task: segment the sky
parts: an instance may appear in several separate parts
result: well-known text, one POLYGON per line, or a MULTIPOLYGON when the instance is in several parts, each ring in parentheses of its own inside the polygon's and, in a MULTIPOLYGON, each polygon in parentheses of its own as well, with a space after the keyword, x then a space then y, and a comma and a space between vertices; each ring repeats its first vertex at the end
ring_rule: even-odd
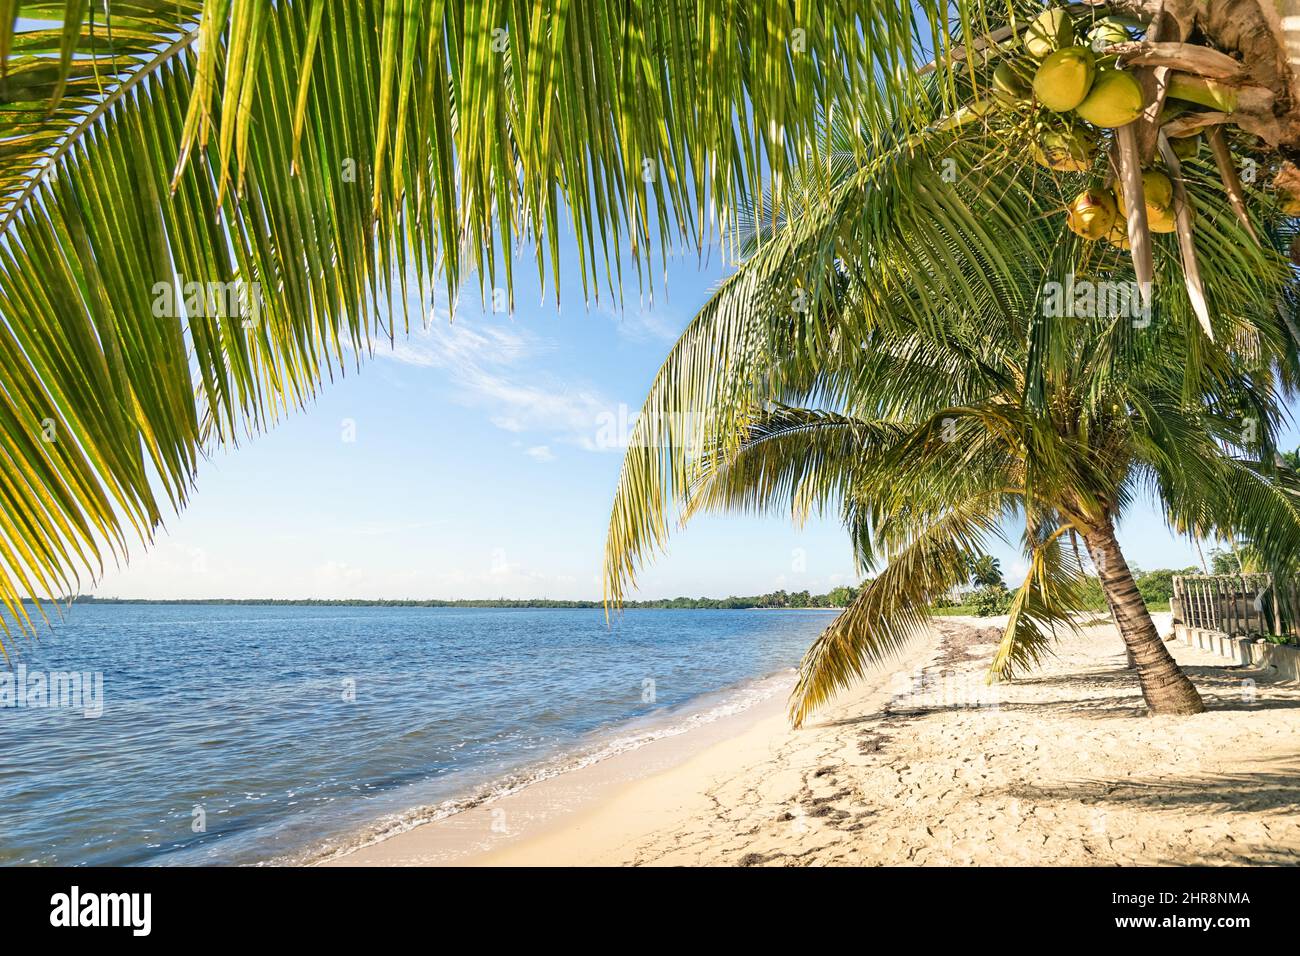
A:
MULTIPOLYGON (((392 599, 518 598, 599 599, 605 529, 621 463, 621 449, 607 438, 626 431, 669 347, 726 272, 717 253, 704 262, 693 254, 673 259, 656 282, 654 300, 639 297, 633 279, 621 309, 606 300, 586 305, 572 256, 563 257, 560 310, 537 286, 536 269, 520 262, 514 315, 482 309, 477 290, 463 298, 452 323, 442 305, 411 319, 412 332, 324 389, 314 406, 203 464, 189 508, 167 520, 152 549, 133 548, 128 566, 111 569, 92 593, 104 598, 359 598, 392 599)), ((817 593, 858 581, 846 535, 834 520, 814 520, 798 530, 788 518, 729 515, 697 519, 639 576, 637 597, 755 595, 779 589, 817 593)), ((1172 537, 1149 504, 1133 510, 1119 529, 1129 562, 1143 568, 1190 566, 1199 560, 1188 541, 1172 537)), ((990 542, 1011 585, 1019 582, 1027 565, 1016 547, 990 542)))

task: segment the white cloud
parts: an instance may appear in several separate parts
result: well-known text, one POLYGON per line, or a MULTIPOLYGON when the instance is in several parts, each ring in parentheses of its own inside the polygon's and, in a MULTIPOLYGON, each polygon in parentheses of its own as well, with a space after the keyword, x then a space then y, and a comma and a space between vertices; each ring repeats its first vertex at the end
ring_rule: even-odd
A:
POLYGON ((642 341, 655 340, 675 343, 685 324, 677 315, 669 311, 662 311, 643 307, 634 311, 605 313, 615 324, 619 333, 634 341, 642 341))
POLYGON ((540 462, 547 462, 554 461, 556 456, 547 445, 539 445, 530 447, 526 450, 526 454, 540 462))
POLYGON ((426 327, 413 330, 409 336, 396 338, 391 345, 386 339, 375 344, 375 357, 421 367, 437 367, 455 370, 467 364, 478 367, 510 365, 541 350, 522 332, 482 322, 475 326, 465 319, 453 323, 447 317, 435 315, 426 327))
POLYGON ((390 346, 386 341, 376 346, 374 356, 412 366, 445 369, 463 404, 486 409, 490 423, 511 433, 538 433, 556 436, 556 440, 594 450, 601 418, 617 406, 594 388, 558 382, 545 373, 527 370, 524 363, 549 349, 524 331, 493 324, 490 316, 478 321, 463 318, 453 323, 436 316, 429 326, 390 346))

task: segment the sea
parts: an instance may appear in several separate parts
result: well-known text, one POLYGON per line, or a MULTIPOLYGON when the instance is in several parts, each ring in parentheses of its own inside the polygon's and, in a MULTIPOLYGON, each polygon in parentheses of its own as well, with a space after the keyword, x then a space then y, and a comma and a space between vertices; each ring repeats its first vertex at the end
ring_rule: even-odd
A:
POLYGON ((820 610, 628 610, 608 622, 601 609, 552 609, 101 604, 68 607, 35 638, 7 637, 9 661, 0 664, 0 865, 244 865, 313 863, 555 776, 737 712, 788 688, 791 669, 836 612, 820 610))

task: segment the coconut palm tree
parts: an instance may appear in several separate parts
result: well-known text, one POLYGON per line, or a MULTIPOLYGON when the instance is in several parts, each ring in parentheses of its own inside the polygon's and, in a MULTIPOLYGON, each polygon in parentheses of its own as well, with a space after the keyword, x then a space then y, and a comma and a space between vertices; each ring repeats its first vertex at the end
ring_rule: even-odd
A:
MULTIPOLYGON (((1135 331, 1126 318, 1078 319, 1052 335, 1053 354, 1040 375, 1041 399, 1029 393, 1037 315, 1031 312, 979 323, 949 312, 928 327, 876 329, 863 344, 808 369, 806 378, 733 422, 734 435, 716 432, 687 466, 689 481, 679 489, 685 519, 704 510, 839 512, 861 565, 887 562, 879 574, 813 645, 804 658, 791 710, 796 724, 839 689, 923 630, 931 603, 962 581, 989 541, 1018 524, 1030 571, 1018 588, 991 674, 1006 677, 1036 662, 1057 632, 1075 626, 1071 614, 1086 609, 1084 551, 1098 574, 1120 634, 1132 656, 1145 700, 1155 714, 1200 712, 1201 701, 1158 637, 1118 543, 1116 525, 1143 494, 1154 496, 1171 516, 1194 517, 1203 526, 1262 534, 1274 555, 1300 550, 1300 481, 1279 478, 1259 461, 1271 461, 1272 415, 1251 448, 1239 445, 1241 408, 1270 408, 1277 398, 1266 365, 1238 354, 1189 380, 1187 337, 1173 327, 1135 331)), ((627 480, 636 470, 634 457, 618 492, 610 535, 611 584, 619 588, 631 528, 660 517, 655 500, 627 480)), ((1283 341, 1277 329, 1259 328, 1253 349, 1283 341)))
POLYGON ((1152 712, 1195 713, 1201 701, 1159 639, 1119 547, 1115 526, 1140 495, 1154 496, 1174 525, 1261 536, 1261 550, 1278 563, 1300 548, 1300 507, 1294 475, 1273 466, 1279 404, 1297 382, 1296 281, 1284 255, 1295 224, 1265 205, 1259 246, 1247 240, 1241 224, 1189 169, 1189 187, 1202 217, 1195 241, 1218 254, 1202 258, 1215 347, 1210 347, 1180 281, 1176 240, 1161 236, 1155 245, 1157 280, 1151 310, 1131 308, 1140 300, 1129 256, 1102 243, 1083 242, 1062 227, 1057 214, 1078 179, 1035 176, 1014 163, 986 164, 980 147, 960 132, 917 140, 904 132, 860 166, 847 162, 827 200, 817 196, 747 245, 752 254, 688 326, 652 386, 632 434, 613 507, 606 552, 606 595, 616 605, 677 522, 716 509, 840 514, 862 567, 885 567, 807 652, 791 709, 796 724, 841 687, 924 629, 930 604, 960 582, 990 540, 1018 523, 1030 571, 1018 588, 992 674, 1005 677, 1034 662, 1083 602, 1083 569, 1094 566, 1152 712), (1116 288, 1133 290, 1118 310, 1100 292, 1116 288), (1075 308, 1050 308, 1073 283, 1075 308), (963 174, 945 178, 949 158, 963 174))
MULTIPOLYGON (((938 113, 955 111, 987 77, 988 44, 1022 30, 1035 4, 979 1, 874 3, 749 0, 669 0, 616 4, 583 0, 477 0, 464 4, 408 0, 105 0, 56 4, 0 1, 0 414, 0 617, 27 623, 24 597, 73 593, 185 503, 205 452, 273 425, 422 310, 439 285, 453 303, 466 285, 510 299, 516 250, 529 249, 557 288, 562 244, 573 242, 583 267, 584 293, 620 295, 625 280, 651 285, 654 261, 675 245, 701 247, 729 231, 743 208, 770 225, 785 221, 812 192, 825 198, 839 168, 904 131, 922 138, 938 113), (842 154, 822 119, 832 103, 854 119, 856 135, 842 154)), ((1139 69, 1158 70, 1161 56, 1215 87, 1220 116, 1287 189, 1285 155, 1297 142, 1295 79, 1271 6, 1258 0, 1206 4, 1126 0, 1115 5, 1141 23, 1172 15, 1179 28, 1168 43, 1124 52, 1139 69)), ((896 200, 938 218, 929 239, 982 249, 994 273, 1024 249, 987 223, 966 221, 900 176, 887 185, 896 200)), ((994 283, 988 278, 962 289, 972 298, 994 283)))
POLYGON ((981 555, 972 560, 968 568, 969 580, 975 587, 1000 587, 1005 585, 999 559, 989 555, 981 555))

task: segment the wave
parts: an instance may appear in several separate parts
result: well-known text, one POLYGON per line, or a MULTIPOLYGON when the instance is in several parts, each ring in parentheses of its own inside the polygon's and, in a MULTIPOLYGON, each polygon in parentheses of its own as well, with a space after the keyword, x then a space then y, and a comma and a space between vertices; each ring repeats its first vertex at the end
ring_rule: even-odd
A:
POLYGON ((656 716, 638 718, 587 735, 585 741, 546 760, 514 770, 478 786, 463 796, 386 815, 362 829, 294 854, 284 855, 257 865, 317 865, 340 858, 419 827, 510 796, 540 782, 577 771, 666 738, 680 736, 721 719, 742 713, 791 686, 796 669, 787 668, 700 696, 656 716))

